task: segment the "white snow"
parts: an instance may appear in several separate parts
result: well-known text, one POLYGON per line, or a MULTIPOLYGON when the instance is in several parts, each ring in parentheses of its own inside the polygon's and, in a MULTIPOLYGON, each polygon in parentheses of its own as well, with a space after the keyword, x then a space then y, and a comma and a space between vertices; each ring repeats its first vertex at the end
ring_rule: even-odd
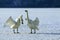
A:
POLYGON ((0 8, 0 40, 60 40, 60 8, 0 8), (5 21, 6 21, 11 15, 14 20, 19 16, 22 15, 23 15, 24 23, 25 24, 22 24, 19 28, 19 32, 21 33, 17 34, 14 34, 12 30, 13 29, 9 29, 11 28, 7 26, 8 27, 5 27, 3 26, 5 21), (39 18, 40 22, 39 27, 38 25, 39 28, 39 32, 38 30, 36 34, 30 34, 30 30, 28 26, 27 27, 27 23, 25 19, 26 18, 26 14, 24 10, 26 10, 27 9, 29 13, 29 19, 30 17, 33 21, 37 16, 39 18))

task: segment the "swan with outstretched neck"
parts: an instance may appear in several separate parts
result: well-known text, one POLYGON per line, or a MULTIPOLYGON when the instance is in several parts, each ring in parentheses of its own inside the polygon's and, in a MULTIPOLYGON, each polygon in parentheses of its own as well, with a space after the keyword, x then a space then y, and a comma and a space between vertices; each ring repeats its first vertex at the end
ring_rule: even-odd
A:
POLYGON ((27 24, 31 30, 31 34, 33 29, 35 34, 37 29, 38 30, 39 30, 37 26, 39 25, 39 20, 37 16, 35 20, 33 20, 29 19, 28 12, 28 10, 25 10, 25 11, 27 15, 27 19, 26 17, 27 23, 27 24))

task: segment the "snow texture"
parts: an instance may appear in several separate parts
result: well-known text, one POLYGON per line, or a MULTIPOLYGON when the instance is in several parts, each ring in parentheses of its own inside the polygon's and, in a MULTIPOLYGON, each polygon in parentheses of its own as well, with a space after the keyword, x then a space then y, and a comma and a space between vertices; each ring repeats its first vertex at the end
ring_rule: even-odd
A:
POLYGON ((0 8, 0 40, 60 40, 60 8, 34 8, 36 9, 32 8, 0 8), (21 33, 17 34, 14 34, 12 30, 14 29, 9 29, 11 28, 7 26, 5 27, 3 26, 6 20, 7 20, 11 15, 14 20, 15 20, 18 16, 23 15, 24 23, 25 24, 21 24, 20 28, 19 26, 19 32, 21 33), (27 21, 25 20, 26 16, 26 14, 24 10, 28 10, 29 14, 29 18, 33 20, 37 17, 38 17, 40 22, 38 28, 40 29, 36 31, 38 32, 35 34, 30 34, 30 30, 28 26, 27 25, 27 21))

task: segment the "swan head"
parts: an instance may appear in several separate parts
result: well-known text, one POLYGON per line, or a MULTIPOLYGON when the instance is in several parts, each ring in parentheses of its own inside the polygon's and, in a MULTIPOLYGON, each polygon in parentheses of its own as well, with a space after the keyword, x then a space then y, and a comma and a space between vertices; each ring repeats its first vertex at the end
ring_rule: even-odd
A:
POLYGON ((28 12, 28 10, 25 10, 25 12, 28 12))
POLYGON ((20 16, 15 20, 21 22, 23 25, 23 15, 20 16))

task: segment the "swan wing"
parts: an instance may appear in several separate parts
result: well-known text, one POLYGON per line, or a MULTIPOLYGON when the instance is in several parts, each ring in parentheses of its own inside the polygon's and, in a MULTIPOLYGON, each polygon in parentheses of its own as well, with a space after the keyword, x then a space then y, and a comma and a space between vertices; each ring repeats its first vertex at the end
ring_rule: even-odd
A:
POLYGON ((8 26, 12 26, 13 25, 17 23, 11 18, 13 17, 9 17, 6 22, 6 23, 8 26))
POLYGON ((38 27, 39 23, 39 19, 36 17, 37 18, 33 21, 34 25, 37 25, 38 27))

